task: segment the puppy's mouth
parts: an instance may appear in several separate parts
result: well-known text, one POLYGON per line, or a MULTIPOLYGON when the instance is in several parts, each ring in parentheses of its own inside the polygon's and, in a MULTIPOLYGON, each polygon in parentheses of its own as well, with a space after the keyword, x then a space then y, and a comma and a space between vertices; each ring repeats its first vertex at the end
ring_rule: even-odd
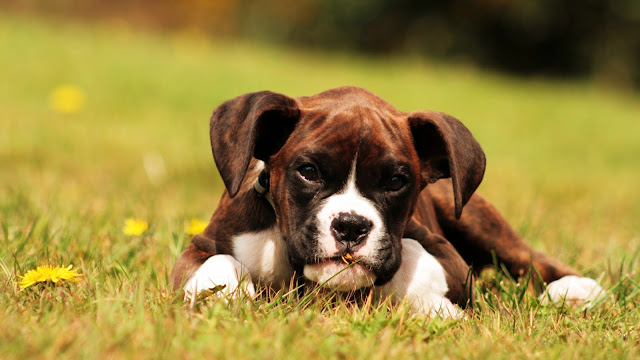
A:
POLYGON ((330 262, 340 264, 352 265, 364 261, 364 257, 357 257, 348 251, 343 254, 325 258, 321 258, 316 264, 321 264, 330 262))
POLYGON ((341 256, 341 260, 348 265, 352 264, 358 261, 349 253, 344 254, 346 255, 341 256))
POLYGON ((326 258, 320 260, 320 263, 327 261, 331 261, 339 263, 343 263, 349 265, 361 260, 362 259, 356 259, 355 256, 348 252, 346 253, 341 255, 337 255, 332 257, 326 258))
POLYGON ((348 252, 341 255, 325 258, 314 264, 305 265, 303 272, 306 278, 318 283, 323 284, 329 288, 341 291, 349 291, 373 285, 376 279, 376 275, 364 264, 365 258, 358 258, 348 252))

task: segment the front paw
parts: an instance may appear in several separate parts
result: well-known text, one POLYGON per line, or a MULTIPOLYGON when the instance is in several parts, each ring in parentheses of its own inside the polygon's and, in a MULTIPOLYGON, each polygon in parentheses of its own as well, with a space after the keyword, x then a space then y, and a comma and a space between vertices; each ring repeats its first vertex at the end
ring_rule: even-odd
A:
POLYGON ((431 296, 427 299, 424 298, 420 299, 412 298, 407 298, 412 309, 418 313, 428 316, 429 318, 456 319, 466 319, 466 313, 461 308, 454 304, 447 298, 443 296, 431 296))
POLYGON ((193 304, 198 294, 205 290, 216 289, 220 289, 214 294, 228 298, 235 298, 243 294, 250 297, 255 297, 255 289, 248 270, 245 266, 229 255, 215 255, 206 260, 186 283, 183 289, 185 293, 185 301, 189 301, 193 304))
POLYGON ((402 262, 399 269, 391 280, 382 287, 382 295, 391 297, 394 302, 406 301, 413 311, 427 316, 431 318, 438 317, 449 319, 456 319, 465 317, 465 312, 445 297, 448 290, 444 268, 433 255, 429 254, 418 242, 412 239, 402 238, 402 262))
POLYGON ((566 304, 572 307, 581 306, 583 305, 587 307, 606 296, 606 291, 594 279, 569 275, 552 282, 548 285, 545 291, 541 296, 542 304, 552 304, 559 305, 566 304))

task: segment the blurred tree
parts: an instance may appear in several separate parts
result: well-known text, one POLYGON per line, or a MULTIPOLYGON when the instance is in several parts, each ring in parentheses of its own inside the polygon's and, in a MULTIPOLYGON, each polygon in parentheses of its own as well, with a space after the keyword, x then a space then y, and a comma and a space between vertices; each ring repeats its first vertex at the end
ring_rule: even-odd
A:
POLYGON ((255 0, 113 0, 106 2, 95 0, 13 0, 0 0, 0 7, 68 16, 119 18, 138 25, 175 29, 196 28, 210 34, 239 36, 303 46, 341 49, 377 54, 408 52, 444 59, 458 59, 513 73, 570 76, 592 75, 621 86, 640 88, 640 0, 452 0, 448 1, 428 0, 285 0, 277 1, 255 0))
POLYGON ((440 58, 456 58, 493 68, 518 74, 573 75, 597 75, 619 85, 640 87, 640 0, 536 0, 454 0, 446 2, 434 0, 415 1, 407 0, 322 0, 308 0, 288 1, 276 8, 267 0, 243 0, 245 26, 241 26, 244 35, 287 42, 299 45, 355 50, 373 53, 412 52, 440 58))

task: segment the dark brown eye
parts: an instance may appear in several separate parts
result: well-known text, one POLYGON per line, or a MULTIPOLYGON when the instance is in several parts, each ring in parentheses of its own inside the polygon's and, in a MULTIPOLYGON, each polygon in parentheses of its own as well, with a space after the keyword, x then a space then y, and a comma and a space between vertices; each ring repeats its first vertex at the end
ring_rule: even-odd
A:
POLYGON ((386 187, 388 192, 389 191, 398 191, 404 187, 407 182, 405 177, 400 175, 395 175, 393 176, 392 176, 386 187))
POLYGON ((301 176, 307 180, 310 181, 316 181, 320 180, 320 176, 318 170, 314 165, 310 164, 303 164, 297 169, 301 176))

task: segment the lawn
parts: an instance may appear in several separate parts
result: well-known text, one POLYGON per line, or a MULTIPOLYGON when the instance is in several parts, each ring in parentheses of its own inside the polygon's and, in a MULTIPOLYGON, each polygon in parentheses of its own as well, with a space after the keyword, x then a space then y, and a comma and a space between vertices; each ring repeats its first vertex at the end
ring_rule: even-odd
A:
POLYGON ((207 39, 198 32, 160 33, 142 32, 118 21, 95 25, 2 15, 0 19, 0 350, 1 359, 126 358, 345 358, 385 359, 390 358, 638 358, 640 354, 639 312, 640 276, 636 259, 640 246, 640 95, 609 89, 584 81, 508 78, 465 66, 430 62, 410 57, 373 59, 351 54, 289 49, 247 42, 207 39), (521 287, 498 271, 485 272, 478 283, 475 302, 466 321, 428 320, 409 314, 404 306, 390 307, 384 302, 353 304, 324 293, 309 299, 282 294, 248 303, 211 301, 193 311, 168 290, 168 272, 190 237, 186 232, 190 219, 208 220, 223 189, 212 160, 208 135, 208 115, 222 101, 247 92, 268 89, 295 96, 308 95, 344 84, 368 88, 403 110, 426 109, 445 111, 461 119, 472 131, 487 153, 488 169, 480 190, 534 247, 551 254, 601 281, 612 297, 591 310, 577 311, 541 306, 533 292, 521 292, 521 287), (18 289, 19 275, 44 264, 73 265, 84 275, 79 283, 18 289), (80 90, 85 103, 73 113, 56 112, 51 105, 51 93, 63 84, 80 90), (141 217, 151 224, 142 236, 125 235, 122 230, 127 217, 141 217))

